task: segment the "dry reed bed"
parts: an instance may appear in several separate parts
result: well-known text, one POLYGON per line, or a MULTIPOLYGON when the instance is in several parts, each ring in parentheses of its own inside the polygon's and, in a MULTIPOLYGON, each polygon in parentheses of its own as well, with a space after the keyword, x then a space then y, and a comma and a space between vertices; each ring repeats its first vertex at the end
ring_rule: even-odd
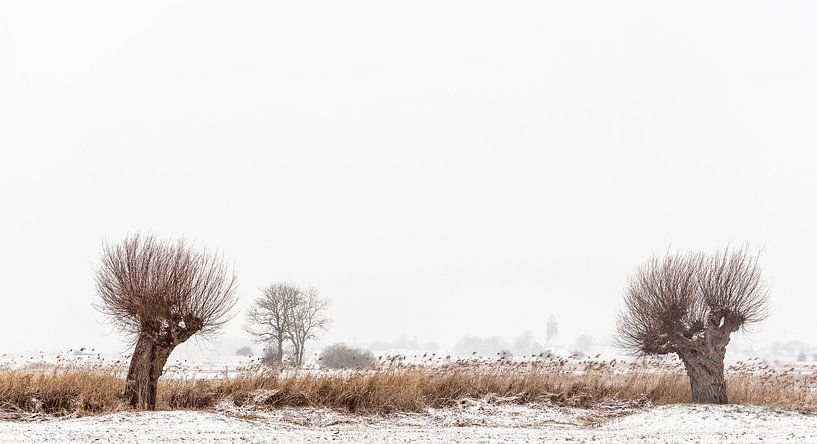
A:
MULTIPOLYGON (((645 404, 686 403, 690 395, 687 379, 680 364, 655 361, 622 362, 616 361, 532 360, 528 361, 486 360, 465 360, 434 364, 405 364, 399 359, 383 360, 371 368, 346 371, 276 370, 256 364, 229 378, 202 380, 162 379, 159 388, 160 407, 166 409, 212 409, 226 402, 240 407, 275 408, 290 406, 325 407, 359 413, 386 413, 398 411, 421 411, 426 408, 451 406, 464 398, 478 399, 490 396, 512 399, 516 402, 549 402, 555 405, 589 408, 612 401, 645 404)), ((120 398, 124 387, 121 366, 69 366, 46 368, 0 369, 0 416, 16 418, 42 414, 59 416, 97 414, 127 409, 120 398)), ((772 406, 817 411, 817 372, 812 368, 775 368, 759 363, 742 362, 728 366, 727 375, 729 398, 732 403, 772 406)))

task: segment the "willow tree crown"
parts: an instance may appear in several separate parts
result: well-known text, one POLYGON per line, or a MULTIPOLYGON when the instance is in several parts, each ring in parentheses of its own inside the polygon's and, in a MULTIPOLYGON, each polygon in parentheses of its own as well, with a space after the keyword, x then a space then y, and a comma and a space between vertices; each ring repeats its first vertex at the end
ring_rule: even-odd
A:
POLYGON ((747 245, 737 249, 730 249, 710 255, 698 252, 669 254, 662 258, 654 257, 648 260, 630 277, 626 291, 624 309, 619 315, 617 340, 620 346, 634 353, 643 355, 679 353, 702 346, 721 348, 727 345, 731 333, 763 320, 768 316, 768 286, 762 276, 758 263, 758 254, 751 254, 747 245))
POLYGON ((99 296, 98 309, 109 317, 112 323, 126 333, 134 336, 145 335, 151 336, 154 341, 175 344, 182 342, 194 334, 210 335, 215 333, 230 319, 232 310, 236 303, 235 292, 238 283, 235 275, 225 264, 220 254, 195 249, 183 239, 172 242, 159 241, 155 236, 135 234, 127 237, 120 243, 103 245, 101 263, 96 273, 96 285, 99 296))

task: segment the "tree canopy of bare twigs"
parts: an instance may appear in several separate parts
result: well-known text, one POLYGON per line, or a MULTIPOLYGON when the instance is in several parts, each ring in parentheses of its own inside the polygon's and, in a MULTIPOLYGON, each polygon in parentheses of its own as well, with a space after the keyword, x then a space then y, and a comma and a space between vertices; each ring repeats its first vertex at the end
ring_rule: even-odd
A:
POLYGON ((283 359, 284 345, 289 341, 291 324, 291 307, 298 303, 300 291, 297 287, 283 283, 277 283, 270 285, 262 290, 262 294, 255 301, 248 313, 245 330, 255 337, 256 342, 261 343, 273 348, 275 361, 280 365, 283 359))
POLYGON ((308 341, 316 338, 319 331, 325 330, 330 320, 326 316, 328 301, 320 297, 315 289, 311 288, 304 289, 284 283, 273 284, 262 290, 262 294, 258 297, 248 313, 246 330, 255 337, 257 341, 273 347, 277 350, 276 359, 280 365, 283 357, 284 344, 288 344, 292 348, 293 361, 298 365, 302 364, 306 345, 308 341))
POLYGON ((698 252, 669 254, 662 258, 653 257, 644 263, 630 279, 625 293, 624 310, 619 314, 617 342, 620 346, 638 355, 658 355, 676 353, 684 363, 690 377, 694 402, 727 403, 723 372, 723 358, 732 333, 763 320, 768 316, 768 288, 758 264, 758 255, 751 253, 747 245, 737 249, 730 249, 710 255, 698 252))
POLYGON ((302 292, 298 303, 290 308, 291 330, 290 329, 291 340, 295 356, 295 360, 298 365, 302 365, 304 356, 306 343, 310 340, 316 339, 319 331, 325 330, 330 320, 326 316, 326 310, 328 306, 328 301, 321 298, 316 290, 311 287, 302 292))
POLYGON ((101 263, 96 272, 96 286, 99 297, 97 307, 117 327, 135 341, 135 347, 127 379, 126 394, 132 406, 155 409, 156 384, 170 353, 178 345, 196 334, 214 335, 229 319, 235 303, 236 277, 225 265, 220 255, 193 249, 186 241, 164 242, 151 235, 135 234, 116 244, 105 243, 102 250, 101 263))

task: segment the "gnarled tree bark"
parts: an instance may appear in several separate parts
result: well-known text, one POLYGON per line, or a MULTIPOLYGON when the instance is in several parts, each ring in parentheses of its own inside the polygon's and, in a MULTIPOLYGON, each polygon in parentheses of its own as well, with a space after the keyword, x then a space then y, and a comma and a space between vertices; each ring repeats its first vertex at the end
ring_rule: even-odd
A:
POLYGON ((728 400, 724 375, 724 359, 725 349, 711 351, 689 350, 679 354, 689 378, 693 403, 727 404, 728 400))
POLYGON ((191 327, 186 329, 178 328, 171 328, 164 332, 144 332, 139 335, 126 380, 125 397, 132 408, 143 408, 155 410, 157 406, 157 397, 158 381, 162 374, 165 365, 170 355, 177 345, 185 341, 197 331, 198 327, 195 322, 191 322, 191 327))
POLYGON ((137 234, 128 237, 118 245, 104 244, 101 264, 96 273, 96 281, 100 302, 97 306, 115 325, 135 339, 135 346, 127 376, 124 397, 132 407, 154 410, 157 406, 157 388, 164 366, 174 348, 196 334, 212 335, 231 317, 230 313, 235 304, 236 276, 225 267, 220 255, 194 251, 183 239, 173 243, 160 242, 153 236, 144 237, 137 234))
POLYGON ((155 352, 155 344, 151 338, 145 334, 140 334, 135 347, 131 360, 128 373, 126 378, 125 397, 133 408, 147 407, 152 409, 155 408, 155 396, 151 396, 150 372, 149 370, 153 364, 155 352))
POLYGON ((728 404, 727 389, 724 374, 724 358, 730 335, 743 327, 764 320, 768 313, 768 290, 757 263, 757 257, 750 255, 745 247, 738 250, 729 250, 711 255, 696 253, 669 255, 662 259, 654 257, 643 264, 631 278, 625 295, 625 308, 618 319, 619 345, 635 353, 645 355, 660 355, 675 354, 683 361, 690 383, 693 403, 728 404))

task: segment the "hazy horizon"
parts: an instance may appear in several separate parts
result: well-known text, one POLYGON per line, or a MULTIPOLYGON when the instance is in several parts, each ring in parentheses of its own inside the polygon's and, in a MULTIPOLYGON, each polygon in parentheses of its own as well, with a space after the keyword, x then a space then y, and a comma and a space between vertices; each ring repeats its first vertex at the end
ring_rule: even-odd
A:
POLYGON ((815 2, 518 2, 415 2, 409 5, 374 2, 219 3, 150 1, 127 5, 104 2, 19 2, 0 5, 0 198, 0 287, 4 304, 0 322, 0 353, 89 347, 113 352, 126 349, 92 304, 95 299, 93 275, 102 244, 140 230, 170 239, 181 237, 223 252, 239 277, 238 316, 225 327, 224 337, 243 337, 244 313, 261 287, 280 280, 314 287, 331 300, 332 325, 320 342, 368 342, 406 337, 449 345, 464 335, 513 337, 529 329, 543 339, 545 320, 554 312, 564 337, 612 335, 627 276, 648 256, 676 249, 713 251, 744 242, 763 250, 760 262, 771 287, 771 317, 754 329, 747 341, 811 340, 817 333, 812 313, 817 312, 817 174, 817 45, 815 2))

